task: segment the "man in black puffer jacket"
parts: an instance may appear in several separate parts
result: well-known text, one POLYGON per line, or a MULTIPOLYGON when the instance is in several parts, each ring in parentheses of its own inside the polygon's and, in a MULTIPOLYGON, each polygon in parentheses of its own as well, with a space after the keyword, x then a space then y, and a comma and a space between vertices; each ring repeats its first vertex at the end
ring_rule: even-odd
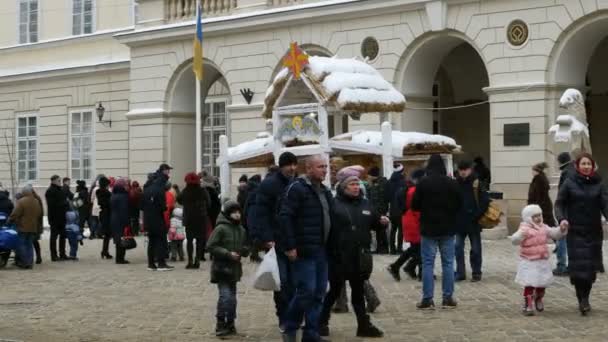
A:
POLYGON ((457 219, 457 215, 462 205, 462 201, 458 183, 447 176, 446 168, 440 155, 435 154, 430 157, 426 169, 426 175, 418 185, 412 203, 412 210, 420 211, 422 268, 423 295, 422 301, 416 305, 420 309, 429 309, 434 308, 433 296, 434 292, 434 278, 433 274, 436 251, 439 249, 442 261, 442 276, 443 298, 442 307, 455 307, 457 302, 453 299, 454 285, 454 255, 455 249, 454 238, 457 219))
POLYGON ((293 289, 290 285, 291 270, 290 263, 287 257, 284 253, 284 249, 280 242, 280 227, 278 218, 281 199, 287 187, 292 181, 297 169, 298 161, 296 156, 290 152, 283 152, 279 158, 279 171, 271 174, 266 177, 255 192, 255 202, 254 206, 255 214, 248 217, 249 232, 250 236, 254 243, 268 249, 275 247, 277 254, 277 258, 281 283, 281 291, 275 292, 274 297, 275 307, 280 327, 284 327, 287 308, 293 294, 293 289))
POLYGON ((167 237, 167 230, 165 226, 164 213, 166 210, 166 205, 165 188, 169 178, 171 167, 166 164, 162 164, 154 175, 152 180, 149 180, 144 189, 142 200, 143 219, 144 227, 148 235, 149 240, 147 253, 148 255, 148 270, 153 271, 169 271, 174 268, 166 264, 166 255, 163 242, 167 237), (158 262, 158 267, 155 263, 158 262))
POLYGON ((326 244, 331 228, 331 220, 330 215, 333 203, 333 199, 330 190, 322 184, 328 172, 328 162, 324 156, 318 155, 307 158, 306 166, 306 175, 296 180, 287 188, 285 196, 281 203, 279 218, 281 233, 279 244, 291 263, 293 273, 292 280, 296 287, 286 313, 285 332, 283 336, 284 341, 295 341, 297 331, 301 324, 302 317, 306 318, 302 341, 320 341, 319 332, 319 320, 328 281, 328 269, 326 251, 326 244))

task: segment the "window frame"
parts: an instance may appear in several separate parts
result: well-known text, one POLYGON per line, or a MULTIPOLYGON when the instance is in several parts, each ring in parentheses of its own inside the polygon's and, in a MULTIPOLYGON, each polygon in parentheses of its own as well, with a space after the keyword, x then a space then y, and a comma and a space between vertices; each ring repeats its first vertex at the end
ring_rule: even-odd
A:
POLYGON ((16 10, 17 20, 17 41, 19 45, 32 44, 37 43, 41 41, 41 0, 16 0, 17 6, 16 4, 17 12, 16 10), (30 2, 35 1, 37 5, 37 22, 36 41, 31 41, 30 20, 30 2), (24 42, 21 41, 21 5, 23 2, 27 3, 28 10, 27 11, 27 24, 26 41, 24 42))
MULTIPOLYGON (((206 170, 215 176, 220 176, 215 174, 216 168, 219 173, 219 166, 217 163, 217 159, 219 156, 219 151, 214 157, 214 151, 213 138, 216 131, 223 131, 223 133, 229 137, 228 126, 229 121, 228 112, 229 96, 223 95, 218 95, 216 96, 210 96, 205 99, 202 105, 203 125, 201 133, 201 140, 203 144, 202 155, 200 155, 202 168, 206 170), (224 103, 224 125, 214 125, 215 113, 213 108, 216 103, 224 103), (205 124, 206 119, 204 115, 204 108, 207 103, 210 107, 209 118, 210 125, 205 124), (210 163, 205 163, 203 158, 208 148, 211 154, 210 163), (206 133, 210 135, 210 146, 206 146, 206 142, 205 135, 206 133)), ((218 143, 219 145, 219 138, 218 143)))
MULTIPOLYGON (((35 112, 31 112, 25 113, 16 114, 15 117, 14 151, 15 175, 17 183, 20 187, 26 184, 30 183, 37 184, 38 180, 40 177, 40 118, 39 113, 35 112), (28 120, 33 117, 36 118, 36 153, 35 157, 36 165, 35 171, 37 176, 33 179, 29 179, 29 172, 31 171, 28 166, 27 171, 26 178, 23 180, 19 179, 19 170, 20 172, 19 163, 19 143, 21 140, 19 136, 19 119, 24 119, 28 120)), ((25 141, 29 141, 29 134, 25 141)), ((29 162, 29 159, 26 161, 29 162)), ((29 153, 29 147, 28 150, 29 153)))
POLYGON ((81 28, 80 33, 74 33, 74 15, 75 17, 74 8, 74 4, 75 0, 68 0, 70 12, 70 31, 72 36, 79 36, 93 34, 96 32, 96 0, 81 0, 82 4, 81 21, 81 28), (86 1, 91 1, 91 33, 85 33, 84 24, 84 6, 86 1))
MULTIPOLYGON (((96 133, 95 108, 81 108, 79 109, 73 109, 69 111, 68 124, 68 168, 68 172, 69 178, 74 179, 73 174, 72 159, 72 150, 73 144, 72 139, 74 136, 72 129, 73 117, 74 114, 80 114, 82 119, 82 113, 87 112, 91 112, 91 141, 92 145, 91 150, 91 179, 81 179, 89 183, 95 179, 96 173, 96 133)), ((78 134, 77 136, 82 137, 82 134, 78 134)), ((82 163, 80 169, 83 170, 82 163)), ((82 154, 80 160, 82 162, 82 154)), ((79 178, 74 180, 80 180, 79 178)))

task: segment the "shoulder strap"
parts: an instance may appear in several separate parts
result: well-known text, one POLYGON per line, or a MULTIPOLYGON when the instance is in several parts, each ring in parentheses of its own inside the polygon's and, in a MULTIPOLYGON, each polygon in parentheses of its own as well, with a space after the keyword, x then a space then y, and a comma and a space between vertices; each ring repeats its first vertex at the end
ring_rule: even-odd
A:
POLYGON ((475 199, 476 202, 478 207, 479 207, 479 181, 477 178, 473 183, 473 192, 475 199))

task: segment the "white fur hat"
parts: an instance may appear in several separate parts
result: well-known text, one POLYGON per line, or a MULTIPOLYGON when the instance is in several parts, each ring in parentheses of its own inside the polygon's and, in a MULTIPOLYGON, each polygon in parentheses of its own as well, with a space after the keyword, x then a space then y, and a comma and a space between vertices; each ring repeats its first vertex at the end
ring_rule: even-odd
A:
POLYGON ((522 211, 522 219, 523 221, 528 223, 532 223, 532 217, 536 215, 542 215, 542 210, 539 205, 532 204, 534 205, 527 205, 522 211))

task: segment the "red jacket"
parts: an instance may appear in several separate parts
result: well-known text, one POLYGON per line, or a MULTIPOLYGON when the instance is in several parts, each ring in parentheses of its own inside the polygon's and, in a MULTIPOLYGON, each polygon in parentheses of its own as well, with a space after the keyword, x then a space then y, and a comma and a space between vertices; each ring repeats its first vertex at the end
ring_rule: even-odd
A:
POLYGON ((404 241, 415 244, 420 243, 421 238, 420 231, 420 212, 411 209, 411 205, 416 189, 415 185, 408 188, 406 196, 406 213, 402 217, 402 225, 404 241))
POLYGON ((174 195, 171 191, 167 191, 165 192, 166 200, 166 205, 167 209, 164 213, 165 226, 168 230, 170 226, 170 220, 172 212, 176 205, 176 199, 174 195))

